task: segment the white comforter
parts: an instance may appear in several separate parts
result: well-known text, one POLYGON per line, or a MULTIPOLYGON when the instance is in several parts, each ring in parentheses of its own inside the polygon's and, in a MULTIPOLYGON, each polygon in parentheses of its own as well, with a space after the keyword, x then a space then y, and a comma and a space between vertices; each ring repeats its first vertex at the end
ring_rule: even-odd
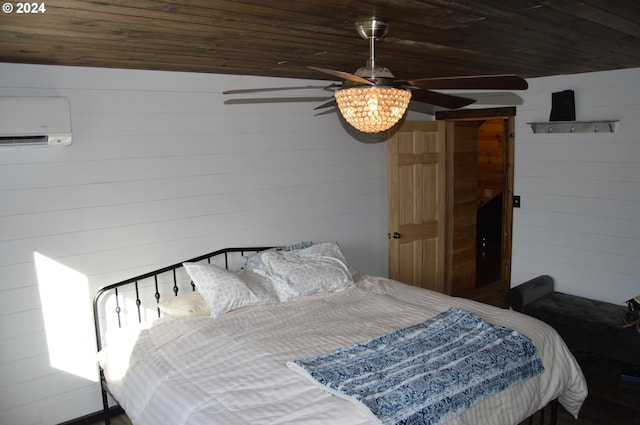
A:
POLYGON ((306 296, 282 304, 254 306, 234 311, 217 318, 201 317, 161 320, 150 328, 140 331, 131 354, 124 348, 127 344, 108 345, 103 354, 103 362, 110 389, 135 425, 183 424, 187 425, 296 424, 372 424, 371 415, 359 407, 327 393, 287 367, 286 361, 314 356, 420 322, 451 307, 456 307, 473 312, 489 322, 510 327, 528 336, 536 346, 546 368, 543 374, 483 400, 446 424, 493 425, 513 425, 534 413, 556 397, 569 412, 576 416, 587 394, 587 387, 581 370, 561 339, 553 329, 536 319, 514 312, 413 287, 379 277, 364 277, 352 288, 342 292, 306 296))

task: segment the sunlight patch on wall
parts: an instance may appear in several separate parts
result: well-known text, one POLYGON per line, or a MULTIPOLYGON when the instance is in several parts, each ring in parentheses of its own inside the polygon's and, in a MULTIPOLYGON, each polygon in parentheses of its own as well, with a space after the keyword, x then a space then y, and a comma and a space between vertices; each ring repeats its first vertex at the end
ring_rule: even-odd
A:
POLYGON ((97 382, 96 355, 88 280, 86 276, 35 251, 34 256, 47 340, 51 367, 97 382))

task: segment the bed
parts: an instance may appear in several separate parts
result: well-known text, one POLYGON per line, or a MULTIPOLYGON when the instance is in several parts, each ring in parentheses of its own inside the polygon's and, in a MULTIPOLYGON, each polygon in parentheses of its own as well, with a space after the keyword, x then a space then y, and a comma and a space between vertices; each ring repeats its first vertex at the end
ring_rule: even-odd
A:
MULTIPOLYGON (((286 247, 226 248, 104 287, 96 295, 93 303, 105 421, 109 423, 108 393, 124 409, 134 425, 180 424, 185 425, 224 424, 338 424, 420 423, 458 425, 516 425, 550 405, 553 424, 558 403, 576 418, 588 391, 580 367, 556 332, 548 325, 520 313, 411 286, 382 277, 365 275, 348 265, 338 245, 305 243, 286 247), (380 416, 367 402, 369 395, 350 394, 332 377, 324 381, 306 366, 332 355, 359 360, 358 368, 368 368, 357 350, 386 350, 391 336, 414 334, 418 326, 424 334, 422 343, 434 345, 450 315, 456 325, 472 317, 482 329, 497 330, 519 338, 514 344, 532 346, 540 368, 522 366, 530 373, 509 384, 491 378, 481 382, 483 390, 469 389, 458 395, 439 396, 437 409, 430 407, 412 411, 414 416, 398 418, 395 407, 389 416, 380 416), (463 321, 453 314, 467 315, 463 321), (486 382, 494 382, 491 391, 486 382), (438 411, 430 416, 424 412, 438 411)), ((432 371, 420 372, 420 391, 452 376, 450 370, 442 367, 439 376, 432 371)), ((462 371, 455 371, 466 386, 481 360, 467 360, 462 371)), ((489 368, 504 373, 499 354, 491 353, 489 368)), ((417 397, 397 394, 398 384, 393 391, 379 391, 393 395, 392 404, 417 397)), ((335 366, 334 362, 323 370, 336 376, 335 370, 354 369, 352 365, 335 366)), ((464 340, 467 333, 451 326, 454 340, 464 340)), ((365 375, 377 374, 373 380, 377 386, 380 370, 367 370, 365 375)), ((507 347, 504 338, 486 346, 507 347)), ((416 362, 414 352, 411 359, 421 367, 433 357, 416 362)), ((454 383, 446 382, 444 390, 453 391, 454 383)), ((465 348, 447 349, 452 356, 465 348)), ((484 349, 473 349, 469 355, 475 355, 484 349)))

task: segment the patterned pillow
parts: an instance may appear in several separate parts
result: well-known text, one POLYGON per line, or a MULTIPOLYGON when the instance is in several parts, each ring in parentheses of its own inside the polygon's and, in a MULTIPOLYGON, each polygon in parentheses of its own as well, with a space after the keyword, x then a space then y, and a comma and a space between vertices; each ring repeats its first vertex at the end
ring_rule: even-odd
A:
POLYGON ((276 303, 278 300, 273 288, 269 279, 249 271, 230 271, 212 264, 183 263, 183 265, 210 309, 211 316, 215 317, 229 311, 248 306, 261 304, 276 303))
POLYGON ((322 243, 300 250, 287 252, 279 251, 271 251, 263 253, 262 260, 269 275, 273 280, 275 290, 280 301, 285 301, 295 297, 321 292, 333 292, 343 290, 353 286, 353 279, 340 248, 336 244, 328 243, 322 243))
POLYGON ((209 307, 200 293, 196 291, 192 291, 187 294, 171 297, 159 303, 158 308, 165 314, 175 317, 200 316, 207 316, 211 314, 209 307))

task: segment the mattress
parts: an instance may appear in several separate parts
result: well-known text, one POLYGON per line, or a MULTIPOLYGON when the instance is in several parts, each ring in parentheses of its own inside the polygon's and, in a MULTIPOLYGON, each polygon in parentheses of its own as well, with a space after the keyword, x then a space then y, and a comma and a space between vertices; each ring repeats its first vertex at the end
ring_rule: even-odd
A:
POLYGON ((509 327, 527 336, 535 344, 545 369, 544 373, 508 388, 479 402, 446 423, 453 425, 513 425, 528 417, 556 398, 567 411, 576 417, 587 394, 586 381, 577 363, 558 334, 549 326, 531 317, 515 312, 410 286, 381 277, 361 276, 352 287, 344 291, 301 296, 283 303, 259 305, 238 309, 216 317, 190 317, 158 320, 147 328, 140 328, 111 340, 100 354, 109 389, 135 425, 288 424, 374 424, 371 415, 362 407, 332 395, 287 367, 287 361, 312 357, 424 321, 452 307, 472 312, 490 323, 509 327))

